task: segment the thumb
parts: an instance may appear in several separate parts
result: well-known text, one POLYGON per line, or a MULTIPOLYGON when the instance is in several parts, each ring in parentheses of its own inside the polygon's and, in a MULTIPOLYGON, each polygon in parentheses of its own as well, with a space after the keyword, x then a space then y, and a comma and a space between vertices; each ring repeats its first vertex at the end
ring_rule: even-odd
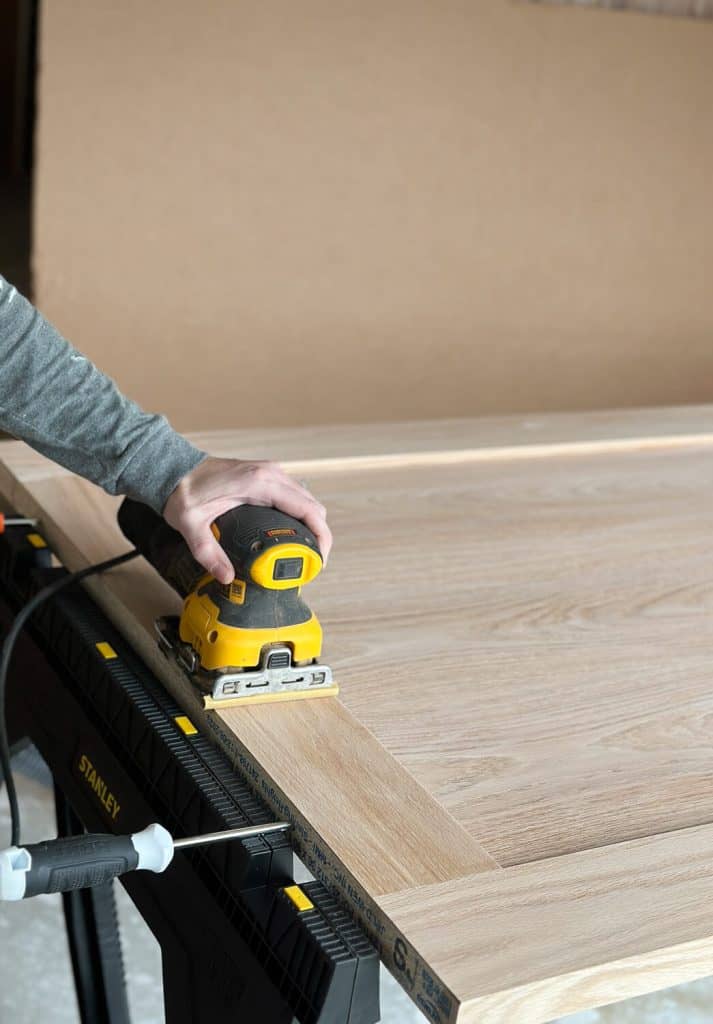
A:
POLYGON ((185 533, 184 537, 194 558, 212 575, 220 582, 226 584, 232 582, 235 577, 234 569, 230 560, 224 550, 218 542, 207 524, 185 533))

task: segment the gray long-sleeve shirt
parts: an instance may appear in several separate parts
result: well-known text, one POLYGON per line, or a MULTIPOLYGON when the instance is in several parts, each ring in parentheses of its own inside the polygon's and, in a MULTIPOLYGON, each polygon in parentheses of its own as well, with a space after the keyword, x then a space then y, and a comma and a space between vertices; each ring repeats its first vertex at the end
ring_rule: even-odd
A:
POLYGON ((49 458, 103 487, 110 494, 127 494, 161 512, 170 493, 182 477, 204 459, 206 455, 173 430, 163 416, 146 413, 120 392, 114 383, 68 343, 16 289, 0 276, 0 428, 23 440, 49 458))

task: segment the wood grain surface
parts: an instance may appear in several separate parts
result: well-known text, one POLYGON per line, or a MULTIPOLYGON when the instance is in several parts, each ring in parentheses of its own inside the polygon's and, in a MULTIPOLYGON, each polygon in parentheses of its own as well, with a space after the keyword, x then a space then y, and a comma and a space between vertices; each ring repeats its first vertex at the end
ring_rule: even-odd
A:
MULTIPOLYGON (((214 722, 218 717, 229 726, 226 743, 231 754, 251 752, 289 804, 300 812, 367 891, 376 894, 497 866, 495 862, 463 828, 424 791, 337 699, 267 706, 203 715, 191 700, 191 714, 214 722)), ((7 480, 8 457, 0 469, 0 490, 19 508, 41 516, 43 531, 68 568, 76 568, 126 550, 128 546, 115 521, 119 501, 73 475, 48 475, 25 485, 7 480)), ((94 595, 161 678, 185 699, 186 680, 160 653, 154 639, 153 620, 160 614, 178 613, 181 600, 142 558, 87 583, 94 595)))
POLYGON ((379 902, 385 912, 411 940, 432 971, 463 998, 459 1021, 471 1024, 531 1024, 591 1006, 614 1002, 713 973, 713 924, 710 913, 713 890, 713 825, 704 826, 541 861, 384 897, 379 902))
MULTIPOLYGON (((698 828, 713 820, 713 778, 707 727, 713 712, 713 587, 707 555, 713 533, 713 413, 709 407, 581 417, 552 416, 523 420, 401 425, 388 439, 377 425, 369 428, 203 437, 216 453, 284 458, 294 473, 310 466, 310 484, 327 506, 337 541, 329 568, 309 589, 309 601, 325 624, 326 654, 342 686, 341 699, 204 713, 185 679, 156 652, 150 620, 179 606, 178 599, 145 563, 132 563, 91 584, 92 593, 190 714, 230 755, 275 810, 294 820, 296 845, 308 866, 351 906, 406 989, 432 1020, 536 1020, 710 972, 713 943, 702 919, 685 910, 709 882, 701 865, 711 836, 698 828), (539 896, 564 938, 547 942, 547 956, 532 955, 534 919, 543 911, 539 896), (627 907, 628 931, 602 929, 601 914, 627 907), (645 900, 638 894, 637 865, 649 856, 645 900), (671 881, 670 864, 688 879, 682 889, 671 881), (498 900, 497 928, 482 931, 498 900), (490 959, 480 956, 486 935, 492 935, 490 959), (569 885, 575 894, 562 903, 557 894, 569 885), (664 912, 652 913, 661 886, 664 912), (656 970, 642 967, 655 949, 656 970)), ((67 565, 76 568, 127 548, 114 521, 117 502, 14 442, 1 448, 0 494, 22 512, 41 514, 44 533, 67 565)))
POLYGON ((707 725, 713 710, 713 581, 707 553, 713 537, 713 449, 706 446, 685 451, 633 452, 612 458, 596 456, 433 468, 426 474, 408 469, 312 478, 328 508, 337 540, 329 569, 311 589, 314 607, 328 612, 326 655, 343 679, 343 702, 450 812, 503 864, 518 863, 713 819, 713 762, 709 755, 707 725))
POLYGON ((549 413, 545 415, 505 416, 382 423, 293 429, 245 429, 191 434, 196 444, 217 455, 235 456, 237 450, 243 458, 277 459, 296 473, 386 469, 404 465, 434 466, 471 461, 497 461, 522 455, 525 448, 528 458, 630 451, 635 448, 656 450, 713 442, 713 406, 680 406, 648 409, 600 410, 586 413, 549 413))

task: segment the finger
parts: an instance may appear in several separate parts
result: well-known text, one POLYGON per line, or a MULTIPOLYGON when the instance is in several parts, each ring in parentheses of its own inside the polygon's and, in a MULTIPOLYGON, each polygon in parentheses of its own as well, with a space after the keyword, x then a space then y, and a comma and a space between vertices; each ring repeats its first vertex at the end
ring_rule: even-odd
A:
POLYGON ((325 565, 332 546, 332 534, 326 523, 326 510, 295 478, 288 475, 277 464, 259 463, 253 466, 248 481, 249 485, 245 487, 245 478, 241 477, 241 488, 230 493, 225 493, 211 508, 212 518, 217 518, 221 513, 242 503, 274 507, 304 522, 314 533, 325 565))
POLYGON ((287 476, 282 481, 276 482, 276 486, 282 487, 285 486, 291 489, 303 500, 310 504, 315 505, 321 513, 322 517, 326 519, 326 509, 309 489, 306 482, 302 480, 298 481, 295 477, 287 476))
POLYGON ((304 522, 315 535, 325 566, 333 543, 332 533, 326 522, 326 514, 323 506, 310 495, 290 486, 282 486, 274 490, 272 498, 274 507, 304 522))
POLYGON ((234 579, 235 573, 231 561, 211 531, 207 524, 183 534, 194 558, 213 576, 221 583, 228 584, 234 579))
POLYGON ((247 492, 248 496, 245 500, 252 504, 253 495, 261 502, 266 501, 270 504, 274 504, 273 498, 275 491, 283 487, 290 487, 304 498, 315 500, 304 482, 297 479, 286 472, 278 464, 262 464, 255 470, 247 492))
POLYGON ((333 535, 325 520, 322 521, 311 528, 315 534, 322 559, 326 568, 333 545, 333 535))

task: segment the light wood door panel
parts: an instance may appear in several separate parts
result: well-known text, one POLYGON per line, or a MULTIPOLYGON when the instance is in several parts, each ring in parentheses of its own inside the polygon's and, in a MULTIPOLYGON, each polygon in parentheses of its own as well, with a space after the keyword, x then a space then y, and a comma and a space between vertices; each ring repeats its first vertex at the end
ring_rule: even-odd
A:
POLYGON ((328 656, 343 681, 343 702, 414 775, 502 864, 517 863, 713 819, 713 768, 706 740, 706 723, 713 708, 713 580, 705 553, 713 540, 713 448, 705 445, 684 452, 654 451, 501 463, 312 477, 329 509, 337 540, 329 569, 311 589, 313 607, 325 614, 328 656))
MULTIPOLYGON (((535 1021, 713 971, 713 930, 708 925, 713 777, 708 736, 713 704, 713 591, 708 554, 713 534, 713 445, 711 408, 618 414, 535 418, 537 440, 528 448, 523 420, 404 425, 393 437, 391 452, 381 427, 267 433, 225 432, 211 439, 222 454, 277 456, 282 448, 294 473, 309 467, 310 484, 328 506, 337 541, 328 570, 309 588, 309 600, 326 626, 326 654, 342 685, 341 699, 204 713, 187 681, 157 651, 150 625, 154 615, 178 609, 179 599, 144 562, 131 563, 91 584, 91 592, 200 727, 224 748, 277 813, 294 821, 294 845, 309 867, 339 894, 375 941, 383 958, 432 1021, 535 1021)), ((0 493, 6 502, 42 518, 42 530, 71 569, 126 549, 114 519, 118 502, 13 442, 1 448, 0 493)))

